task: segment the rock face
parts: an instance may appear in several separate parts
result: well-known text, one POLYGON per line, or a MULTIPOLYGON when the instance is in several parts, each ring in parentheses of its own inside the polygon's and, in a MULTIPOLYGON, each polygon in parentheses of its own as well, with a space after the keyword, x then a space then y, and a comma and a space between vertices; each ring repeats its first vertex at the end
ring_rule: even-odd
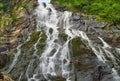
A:
MULTIPOLYGON (((73 46, 76 44, 72 44, 74 53, 73 56, 74 60, 71 61, 75 64, 76 72, 76 81, 115 81, 112 75, 112 68, 115 66, 111 64, 113 63, 111 63, 105 64, 97 59, 95 55, 94 57, 94 54, 89 50, 88 49, 84 48, 84 44, 81 44, 77 43, 76 46, 73 46), (77 53, 77 49, 79 49, 79 56, 77 53), (84 51, 86 52, 82 52, 83 50, 83 49, 87 49, 85 50, 84 51), (88 50, 88 52, 86 51, 88 50), (75 48, 75 51, 74 49, 75 48)), ((115 49, 120 47, 120 42, 118 40, 120 37, 120 32, 119 34, 120 30, 116 28, 118 27, 116 26, 109 26, 109 24, 107 23, 97 21, 94 17, 95 16, 87 16, 87 20, 86 17, 86 16, 78 14, 79 13, 73 13, 71 19, 71 23, 75 24, 73 26, 74 29, 78 29, 83 31, 87 33, 87 34, 90 39, 91 40, 97 45, 95 46, 99 45, 103 45, 102 44, 98 38, 98 37, 102 37, 110 46, 112 46, 111 53, 115 54, 114 53, 114 51, 112 51, 112 49, 116 50, 115 49)), ((118 55, 119 55, 120 54, 115 53, 118 55)), ((117 57, 118 58, 120 56, 117 56, 117 57)))
POLYGON ((4 67, 6 65, 7 61, 7 54, 0 54, 0 69, 4 67))
MULTIPOLYGON (((12 1, 17 4, 15 6, 14 4, 12 11, 14 16, 15 15, 17 18, 17 20, 11 20, 12 24, 11 22, 8 26, 9 31, 4 30, 5 33, 6 31, 5 35, 0 37, 0 52, 6 53, 7 52, 8 54, 0 54, 0 68, 4 67, 7 61, 7 55, 9 59, 9 61, 8 66, 13 57, 13 53, 12 52, 16 51, 16 47, 22 42, 26 40, 29 35, 30 34, 31 34, 31 38, 29 42, 24 43, 21 47, 22 51, 21 52, 21 56, 17 59, 21 61, 19 61, 10 73, 10 74, 15 81, 19 79, 19 76, 22 76, 21 81, 25 81, 26 79, 25 75, 24 77, 25 72, 22 72, 24 69, 28 71, 29 71, 28 75, 33 76, 29 73, 32 73, 36 71, 38 69, 34 69, 39 63, 39 59, 38 57, 33 55, 34 47, 31 46, 37 41, 40 33, 41 32, 35 32, 35 22, 33 13, 32 15, 32 11, 33 5, 35 8, 38 4, 36 0, 22 0, 19 2, 18 2, 19 0, 16 1, 12 1), (28 70, 28 66, 27 65, 32 58, 34 63, 31 63, 32 68, 28 70), (17 5, 18 5, 18 3, 24 4, 19 8, 17 5), (7 51, 8 51, 10 52, 8 53, 7 51), (23 67, 21 68, 18 67, 23 67)), ((112 63, 108 62, 108 64, 105 64, 97 59, 97 58, 90 49, 86 47, 86 45, 79 39, 81 38, 76 38, 70 41, 70 45, 72 57, 70 62, 72 63, 70 64, 74 64, 75 70, 76 80, 74 81, 115 81, 113 78, 112 73, 112 69, 114 66, 112 63)), ((120 47, 120 26, 110 26, 110 24, 108 23, 100 22, 96 20, 94 16, 87 15, 75 13, 72 13, 72 17, 70 19, 70 23, 74 24, 73 25, 72 29, 76 29, 84 31, 93 42, 97 45, 102 45, 101 41, 98 38, 98 36, 102 37, 110 46, 112 46, 111 52, 119 58, 120 56, 120 55, 116 55, 118 51, 117 52, 116 48, 120 47)), ((46 36, 43 33, 40 42, 42 43, 36 47, 39 48, 38 52, 42 52, 45 45, 46 36)), ((5 77, 8 77, 0 73, 0 81, 5 81, 9 80, 10 81, 14 81, 5 77)), ((53 79, 53 81, 65 81, 65 79, 60 77, 54 77, 50 76, 51 79, 53 79)), ((60 8, 56 5, 53 6, 59 11, 62 12, 68 9, 64 8, 60 8)), ((67 36, 63 34, 58 37, 61 37, 63 42, 67 39, 67 36)), ((37 77, 40 78, 41 81, 46 81, 43 77, 42 75, 41 75, 37 77)))

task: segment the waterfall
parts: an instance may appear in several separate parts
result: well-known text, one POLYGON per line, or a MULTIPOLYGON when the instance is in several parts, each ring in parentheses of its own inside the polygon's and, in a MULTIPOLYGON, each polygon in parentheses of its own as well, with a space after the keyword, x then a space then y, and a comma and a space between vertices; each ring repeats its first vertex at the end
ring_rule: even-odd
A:
POLYGON ((45 48, 42 54, 41 54, 39 66, 41 71, 42 72, 44 77, 48 80, 49 80, 49 77, 47 76, 55 76, 62 75, 65 79, 66 77, 66 81, 70 81, 70 68, 69 70, 70 60, 69 62, 70 58, 69 47, 68 48, 69 42, 72 39, 71 36, 68 36, 67 41, 62 44, 62 45, 58 42, 55 41, 59 41, 59 36, 58 38, 59 32, 59 27, 58 23, 60 22, 61 16, 62 16, 64 24, 63 28, 64 26, 66 33, 66 34, 70 34, 67 31, 69 30, 65 28, 68 28, 69 26, 69 19, 68 17, 72 14, 67 12, 66 11, 63 15, 61 13, 61 15, 59 18, 56 10, 55 10, 51 4, 46 4, 46 8, 44 4, 40 4, 36 10, 37 18, 37 31, 41 31, 41 29, 44 31, 47 37, 46 44, 45 48), (53 32, 52 33, 50 32, 51 28, 53 32), (51 51, 55 50, 55 52, 54 53, 51 51))
MULTIPOLYGON (((52 77, 57 77, 55 78, 61 77, 65 79, 67 81, 75 81, 74 66, 74 65, 70 63, 71 58, 70 47, 69 49, 69 44, 71 40, 77 37, 79 37, 86 46, 87 47, 92 50, 99 60, 100 61, 104 62, 102 63, 107 63, 107 58, 109 58, 113 64, 117 67, 119 66, 117 62, 119 61, 119 59, 115 57, 115 55, 111 53, 110 49, 113 48, 108 44, 100 37, 97 38, 102 42, 102 46, 98 46, 98 47, 93 44, 92 40, 90 40, 86 33, 78 29, 73 28, 74 24, 70 23, 70 19, 72 15, 72 12, 64 11, 65 12, 56 11, 52 5, 48 3, 44 4, 45 3, 39 3, 39 5, 36 9, 35 11, 36 19, 37 23, 36 32, 40 32, 36 41, 31 47, 28 51, 34 50, 32 54, 31 59, 26 63, 28 64, 19 75, 19 81, 23 81, 20 79, 24 76, 28 77, 25 79, 28 81, 44 81, 39 77, 43 77, 45 80, 46 81, 52 81, 52 77), (45 46, 42 52, 40 53, 39 51, 40 47, 38 48, 39 41, 42 39, 42 35, 45 34, 46 38, 45 42, 45 46), (62 42, 59 36, 61 33, 66 35, 66 40, 62 42), (35 70, 32 72, 30 71, 35 70), (37 63, 36 65, 34 64, 37 63)), ((18 62, 18 58, 23 54, 21 51, 22 49, 22 45, 28 43, 31 39, 30 35, 27 40, 22 44, 21 44, 17 47, 17 51, 14 55, 13 61, 9 67, 7 71, 8 73, 12 71, 17 63, 18 62)), ((115 81, 120 81, 119 75, 118 74, 116 68, 112 68, 112 74, 115 79, 115 81)), ((120 50, 119 48, 115 48, 119 55, 120 54, 120 50)), ((29 55, 29 53, 24 53, 24 55, 27 54, 29 55)), ((108 67, 110 67, 109 65, 108 67)))

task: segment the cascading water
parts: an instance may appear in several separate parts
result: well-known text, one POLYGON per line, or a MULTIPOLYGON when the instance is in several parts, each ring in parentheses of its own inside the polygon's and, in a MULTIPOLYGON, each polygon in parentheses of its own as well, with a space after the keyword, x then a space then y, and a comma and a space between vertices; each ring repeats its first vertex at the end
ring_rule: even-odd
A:
MULTIPOLYGON (((111 61, 117 68, 118 66, 117 62, 120 61, 109 51, 112 47, 105 42, 101 37, 98 37, 101 42, 104 45, 96 47, 86 34, 85 32, 73 28, 74 25, 70 23, 70 19, 72 14, 73 13, 65 11, 63 12, 56 11, 52 5, 50 4, 39 3, 39 5, 36 9, 35 12, 37 24, 36 32, 42 32, 40 33, 39 33, 37 41, 30 47, 34 49, 33 56, 32 54, 33 59, 31 58, 27 64, 28 64, 24 71, 21 71, 20 76, 18 81, 24 81, 20 79, 24 76, 27 77, 25 81, 42 81, 44 80, 40 79, 41 75, 44 77, 45 81, 52 81, 52 77, 61 77, 65 79, 67 81, 75 81, 74 69, 74 65, 70 63, 71 57, 69 45, 69 42, 73 39, 77 37, 80 37, 83 42, 86 46, 92 50, 99 60, 105 63, 108 61, 107 58, 111 59, 111 61), (42 37, 42 33, 44 33, 46 36, 45 46, 42 52, 40 54, 38 50, 41 48, 38 48, 39 41, 40 41, 42 37), (66 41, 61 41, 60 37, 58 36, 62 33, 63 33, 67 36, 66 41), (32 72, 31 73, 31 68, 33 71, 33 69, 36 71, 32 72), (35 64, 33 63, 37 63, 37 65, 33 65, 35 64), (37 57, 35 60, 34 57, 37 57), (37 62, 36 61, 36 59, 38 59, 37 62), (25 73, 25 76, 24 75, 25 73)), ((22 54, 21 51, 22 50, 21 47, 23 44, 20 44, 17 48, 17 52, 11 65, 8 69, 8 72, 11 72, 14 68, 18 61, 19 56, 22 54)), ((116 71, 114 67, 112 70, 113 71, 113 75, 115 79, 115 81, 120 81, 120 79, 118 75, 117 70, 116 71)), ((30 37, 28 37, 28 38, 24 43, 24 44, 30 41, 30 37)), ((118 48, 115 49, 119 52, 117 53, 120 54, 120 49, 118 48)), ((28 51, 30 51, 29 49, 28 51)))
MULTIPOLYGON (((56 42, 57 41, 59 41, 58 35, 59 35, 58 27, 59 29, 58 23, 60 19, 61 15, 59 18, 57 12, 54 8, 53 8, 51 4, 47 4, 46 7, 42 4, 40 4, 37 9, 36 11, 37 17, 37 24, 38 22, 37 31, 38 31, 42 29, 43 29, 44 33, 45 32, 47 37, 45 50, 43 52, 41 55, 40 59, 40 63, 39 65, 40 69, 42 72, 44 77, 48 80, 49 80, 48 76, 55 76, 62 75, 65 79, 66 77, 66 81, 70 81, 70 71, 69 67, 70 63, 70 55, 68 46, 69 42, 71 39, 70 35, 69 37, 68 35, 68 40, 63 44, 62 45, 56 42), (52 28, 52 33, 50 33, 50 31, 52 28), (54 53, 51 51, 55 50, 55 52, 54 53)), ((63 27, 67 28, 67 25, 69 28, 69 21, 68 17, 72 14, 70 13, 65 12, 65 13, 66 14, 62 15, 64 19, 64 24, 65 26, 63 27)))

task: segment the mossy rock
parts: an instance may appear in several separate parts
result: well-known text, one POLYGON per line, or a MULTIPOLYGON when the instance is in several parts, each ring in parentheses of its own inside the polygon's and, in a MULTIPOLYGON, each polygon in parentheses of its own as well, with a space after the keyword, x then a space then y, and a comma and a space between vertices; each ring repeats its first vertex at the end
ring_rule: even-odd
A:
POLYGON ((67 41, 67 39, 68 35, 63 33, 60 33, 58 36, 61 41, 67 41))
POLYGON ((37 47, 38 49, 39 47, 38 52, 38 53, 42 53, 44 48, 45 48, 47 36, 46 37, 45 33, 42 33, 41 38, 37 47))
POLYGON ((53 32, 53 29, 51 27, 49 30, 50 34, 54 33, 53 32))
POLYGON ((8 64, 7 62, 8 66, 10 62, 11 64, 13 57, 14 59, 14 54, 13 53, 9 53, 8 56, 8 64))
POLYGON ((57 76, 59 77, 55 76, 49 76, 49 78, 53 81, 66 81, 66 79, 64 78, 61 77, 63 76, 57 76))
POLYGON ((4 67, 5 67, 5 66, 7 62, 7 54, 0 54, 0 69, 4 67))
POLYGON ((29 41, 21 46, 21 48, 26 49, 28 49, 33 46, 33 43, 34 45, 37 41, 39 37, 40 32, 37 32, 33 33, 30 37, 30 41, 29 41))
POLYGON ((70 41, 70 45, 73 57, 80 56, 82 54, 90 53, 89 52, 90 50, 85 46, 79 37, 75 38, 70 41))

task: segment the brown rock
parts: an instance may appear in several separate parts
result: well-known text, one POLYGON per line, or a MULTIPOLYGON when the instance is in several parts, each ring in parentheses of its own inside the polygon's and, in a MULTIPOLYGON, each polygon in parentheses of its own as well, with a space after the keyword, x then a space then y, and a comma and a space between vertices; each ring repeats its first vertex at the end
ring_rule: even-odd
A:
POLYGON ((13 80, 9 77, 10 76, 4 75, 4 74, 0 72, 0 81, 15 81, 13 80))

